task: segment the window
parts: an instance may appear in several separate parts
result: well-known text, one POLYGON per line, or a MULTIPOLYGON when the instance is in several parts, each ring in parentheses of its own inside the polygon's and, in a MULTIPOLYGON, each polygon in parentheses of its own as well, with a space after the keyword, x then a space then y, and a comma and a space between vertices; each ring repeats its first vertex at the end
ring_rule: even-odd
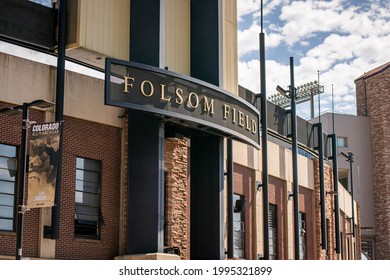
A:
POLYGON ((365 239, 367 240, 362 240, 361 245, 361 249, 362 253, 366 255, 370 260, 374 260, 374 240, 373 240, 365 239))
POLYGON ((339 182, 340 182, 343 187, 347 190, 348 190, 349 182, 349 170, 347 169, 341 169, 341 167, 338 171, 339 182))
POLYGON ((306 244, 306 217, 305 213, 299 212, 298 216, 299 216, 299 258, 300 260, 304 260, 307 259, 306 244))
POLYGON ((273 204, 269 204, 269 259, 272 260, 276 260, 278 259, 277 248, 278 250, 277 230, 277 206, 273 204))
POLYGON ((103 220, 100 214, 100 185, 101 163, 98 161, 81 158, 77 158, 76 165, 76 182, 75 205, 75 235, 78 236, 90 238, 99 238, 99 226, 103 225, 103 220))
POLYGON ((234 194, 233 197, 234 210, 233 217, 233 235, 234 253, 234 257, 239 258, 244 258, 245 256, 245 245, 244 214, 242 204, 241 202, 244 201, 244 197, 236 194, 234 194))
POLYGON ((348 138, 346 137, 337 137, 337 147, 348 147, 348 138))
POLYGON ((52 0, 30 0, 28 1, 34 2, 38 4, 40 4, 44 6, 51 7, 52 7, 52 0))
POLYGON ((14 219, 15 191, 15 180, 17 168, 16 165, 16 147, 2 144, 0 144, 0 230, 13 231, 14 227, 14 219))

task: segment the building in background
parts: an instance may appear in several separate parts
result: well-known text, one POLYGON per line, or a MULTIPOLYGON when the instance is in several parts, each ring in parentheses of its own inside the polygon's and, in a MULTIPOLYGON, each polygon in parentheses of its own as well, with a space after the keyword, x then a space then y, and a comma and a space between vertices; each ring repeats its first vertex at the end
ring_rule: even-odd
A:
MULTIPOLYGON (((60 238, 52 238, 52 208, 32 209, 25 214, 23 241, 23 257, 34 259, 226 259, 231 237, 233 241, 233 258, 264 259, 264 229, 261 148, 255 140, 243 140, 241 134, 249 133, 256 139, 259 128, 255 120, 251 122, 249 109, 254 108, 253 116, 259 115, 254 93, 239 88, 237 80, 237 22, 236 1, 184 0, 120 0, 116 1, 68 0, 66 64, 62 145, 61 201, 59 221, 60 238), (107 84, 114 89, 126 85, 120 93, 127 96, 138 95, 151 102, 144 106, 121 103, 115 107, 107 105, 107 84), (108 71, 105 64, 106 58, 121 60, 108 71), (145 77, 138 85, 134 78, 135 68, 145 77), (227 151, 227 139, 234 139, 232 154, 227 151), (229 179, 233 186, 233 197, 227 191, 229 179), (233 171, 228 169, 229 156, 233 158, 233 171), (214 105, 222 95, 225 99, 221 106, 214 105), (184 103, 185 85, 191 88, 184 103), (202 108, 204 113, 199 118, 193 115, 202 108), (171 114, 177 108, 184 108, 183 112, 171 114), (213 92, 213 103, 209 100, 208 92, 213 92), (155 84, 150 75, 162 80, 155 84), (218 115, 225 125, 217 124, 218 115), (115 76, 125 66, 123 75, 115 76), (150 101, 152 96, 157 97, 157 103, 150 101), (125 64, 129 60, 140 64, 125 64), (229 208, 233 214, 230 221, 229 208)), ((359 218, 359 206, 346 189, 339 186, 339 192, 334 195, 333 172, 331 164, 324 165, 326 200, 325 217, 320 212, 320 191, 319 160, 312 137, 314 129, 310 123, 300 120, 299 145, 304 154, 298 156, 299 186, 299 223, 296 229, 293 223, 293 185, 291 140, 288 136, 288 113, 269 102, 269 206, 269 259, 294 259, 295 244, 299 245, 299 259, 360 259, 360 231, 352 235, 353 229, 360 229, 360 218, 351 219, 353 210, 359 218), (339 204, 340 222, 335 219, 335 201, 339 204), (299 240, 294 240, 294 232, 299 232, 299 240)), ((0 31, 0 109, 36 99, 56 101, 56 54, 57 6, 45 6, 29 1, 0 0, 1 16, 10 23, 0 31), (28 21, 19 21, 16 12, 28 21)), ((16 173, 22 172, 9 163, 20 158, 21 142, 21 115, 0 115, 0 258, 11 259, 15 256, 19 186, 16 173)), ((42 111, 31 107, 29 121, 53 122, 55 110, 42 111)))
MULTIPOLYGON (((338 164, 338 175, 340 183, 345 190, 351 193, 351 177, 350 162, 343 156, 352 153, 353 162, 352 163, 352 182, 354 190, 354 198, 358 203, 360 207, 360 226, 362 251, 366 253, 370 259, 375 259, 375 224, 373 180, 372 165, 372 149, 370 133, 370 118, 366 116, 361 116, 326 113, 320 116, 324 129, 325 133, 330 134, 334 132, 337 136, 338 164)), ((314 122, 318 121, 318 117, 312 120, 314 122)))
POLYGON ((374 251, 376 259, 390 259, 390 217, 389 213, 390 207, 390 196, 388 187, 390 182, 389 173, 389 169, 390 149, 388 143, 390 138, 389 125, 389 113, 390 103, 387 97, 390 92, 390 62, 367 72, 355 80, 357 104, 357 116, 367 117, 370 119, 369 134, 372 149, 371 153, 372 171, 373 207, 375 222, 375 239, 366 239, 365 247, 367 252, 374 251))

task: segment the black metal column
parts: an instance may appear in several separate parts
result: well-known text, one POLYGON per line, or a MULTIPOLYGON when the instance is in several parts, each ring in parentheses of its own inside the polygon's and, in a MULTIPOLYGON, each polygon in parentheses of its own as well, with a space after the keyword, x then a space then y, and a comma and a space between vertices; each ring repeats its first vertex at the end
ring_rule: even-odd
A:
MULTIPOLYGON (((58 43, 57 70, 56 82, 55 119, 57 121, 63 121, 64 101, 65 73, 65 60, 66 38, 66 24, 67 2, 66 0, 60 0, 59 13, 58 43)), ((60 236, 60 208, 61 203, 62 167, 62 141, 60 141, 59 153, 58 157, 57 176, 54 205, 52 208, 51 235, 51 239, 59 240, 60 236)))
POLYGON ((341 248, 340 227, 340 209, 339 204, 338 177, 338 171, 337 142, 337 138, 335 134, 331 134, 327 136, 329 137, 331 141, 331 149, 332 147, 331 157, 328 158, 332 160, 333 165, 333 169, 334 201, 334 205, 335 225, 336 248, 336 254, 341 254, 341 248))
POLYGON ((160 51, 160 0, 131 0, 130 11, 130 60, 132 61, 154 66, 159 67, 160 51))
MULTIPOLYGON (((129 109, 128 122, 128 195, 127 235, 126 254, 139 254, 155 252, 163 252, 164 230, 164 122, 158 117, 129 109)), ((130 7, 130 60, 136 62, 159 67, 160 47, 160 0, 132 0, 130 7)))
POLYGON ((164 230, 164 123, 156 117, 135 111, 129 110, 128 158, 128 206, 127 229, 127 239, 126 254, 138 254, 156 252, 163 252, 164 230))
POLYGON ((26 172, 27 152, 27 145, 28 123, 28 104, 23 102, 22 119, 22 123, 21 146, 21 158, 19 168, 19 177, 20 187, 18 197, 18 208, 19 206, 18 212, 17 229, 16 252, 16 260, 22 260, 23 229, 25 208, 24 200, 25 201, 26 172))
POLYGON ((233 213, 234 215, 233 202, 234 189, 233 178, 233 142, 231 139, 227 139, 227 172, 226 176, 227 182, 227 204, 228 202, 227 209, 228 213, 227 214, 227 223, 228 227, 227 240, 227 257, 231 259, 234 257, 234 240, 233 213))
POLYGON ((224 199, 223 190, 224 185, 223 178, 223 138, 218 136, 210 135, 206 136, 192 137, 190 149, 191 168, 190 175, 191 180, 190 184, 191 188, 191 204, 190 217, 191 231, 190 242, 191 246, 190 251, 191 259, 199 260, 214 259, 224 259, 225 255, 224 250, 224 227, 223 229, 224 221, 223 215, 224 211, 223 203, 224 199))
POLYGON ((292 154, 293 176, 293 200, 294 204, 293 208, 294 218, 294 255, 296 260, 299 260, 300 256, 299 249, 299 192, 298 169, 298 156, 297 133, 297 128, 296 105, 296 91, 294 83, 294 62, 293 57, 290 57, 290 89, 291 111, 291 123, 292 145, 292 154))
MULTIPOLYGON (((208 136, 191 137, 190 151, 191 165, 191 246, 190 250, 191 259, 225 259, 224 244, 224 210, 223 183, 224 174, 223 137, 208 135, 208 136)), ((191 0, 191 76, 220 87, 220 58, 221 36, 220 30, 222 5, 222 0, 191 0)), ((233 188, 232 174, 233 170, 229 170, 227 178, 231 196, 233 188)), ((229 150, 228 158, 232 163, 232 150, 229 150)), ((228 236, 233 233, 229 231, 228 236)), ((233 201, 232 196, 229 200, 233 201)))
POLYGON ((352 172, 353 164, 353 154, 351 153, 349 153, 350 158, 348 159, 350 166, 350 181, 351 185, 350 189, 352 213, 352 236, 355 237, 355 219, 354 194, 353 177, 353 170, 352 172))
POLYGON ((266 73, 265 50, 265 35, 263 31, 263 1, 261 1, 261 32, 259 37, 260 63, 260 82, 261 102, 260 106, 261 120, 261 140, 262 162, 262 179, 263 201, 263 226, 264 248, 263 257, 265 260, 269 260, 269 197, 268 186, 269 182, 268 169, 268 134, 267 111, 266 84, 266 73))

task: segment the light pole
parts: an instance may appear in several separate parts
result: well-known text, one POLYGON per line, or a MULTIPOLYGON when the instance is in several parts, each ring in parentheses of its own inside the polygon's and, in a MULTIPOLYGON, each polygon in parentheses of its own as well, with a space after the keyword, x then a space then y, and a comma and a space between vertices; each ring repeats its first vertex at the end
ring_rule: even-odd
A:
POLYGON ((54 106, 54 103, 44 100, 34 100, 34 101, 13 107, 9 107, 1 109, 0 113, 10 115, 22 112, 22 123, 21 146, 21 158, 19 168, 19 178, 20 186, 18 200, 18 206, 20 209, 18 212, 17 235, 16 246, 16 260, 22 260, 22 252, 23 230, 24 214, 28 208, 24 205, 25 197, 25 185, 27 154, 27 141, 29 122, 28 118, 29 112, 29 107, 48 108, 54 106))
POLYGON ((297 90, 294 84, 294 62, 293 57, 290 57, 290 83, 289 90, 284 89, 278 85, 276 89, 281 95, 290 101, 290 109, 288 112, 291 116, 291 134, 287 135, 292 138, 292 163, 293 187, 293 191, 292 198, 293 196, 294 228, 294 255, 296 260, 299 260, 300 256, 299 247, 299 193, 298 168, 298 154, 297 131, 297 121, 296 108, 297 90))
POLYGON ((351 196, 352 212, 352 236, 355 237, 355 222, 354 203, 354 193, 353 180, 352 163, 354 162, 353 159, 353 154, 350 150, 347 155, 346 153, 342 152, 340 154, 345 157, 346 161, 349 162, 350 168, 350 192, 351 196))

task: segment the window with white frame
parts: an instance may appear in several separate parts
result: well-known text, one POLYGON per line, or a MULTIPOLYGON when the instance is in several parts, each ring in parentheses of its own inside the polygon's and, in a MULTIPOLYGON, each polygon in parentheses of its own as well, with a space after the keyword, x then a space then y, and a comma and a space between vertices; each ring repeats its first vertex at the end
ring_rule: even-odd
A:
POLYGON ((347 137, 339 136, 337 138, 337 147, 348 147, 348 139, 347 137))
POLYGON ((15 194, 15 190, 16 180, 15 180, 17 168, 16 165, 16 156, 17 150, 15 146, 0 144, 0 230, 7 231, 14 231, 14 218, 15 194))
POLYGON ((76 158, 76 181, 75 204, 75 235, 77 236, 91 238, 99 238, 100 234, 99 229, 103 222, 100 212, 100 187, 101 165, 100 161, 82 158, 76 158))

